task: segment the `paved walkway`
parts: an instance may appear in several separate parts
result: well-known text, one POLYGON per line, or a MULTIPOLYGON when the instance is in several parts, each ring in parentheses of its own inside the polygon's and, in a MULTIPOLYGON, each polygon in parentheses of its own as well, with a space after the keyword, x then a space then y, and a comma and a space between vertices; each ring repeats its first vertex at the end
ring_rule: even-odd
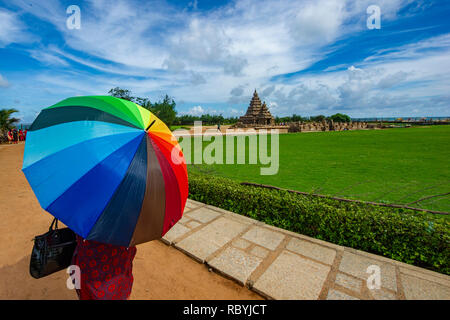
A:
POLYGON ((215 271, 232 279, 269 299, 336 299, 340 300, 373 299, 403 300, 408 299, 450 299, 450 277, 445 275, 409 265, 379 256, 322 241, 274 227, 246 217, 192 200, 188 200, 183 218, 163 237, 163 242, 176 248, 215 271), (371 275, 366 270, 370 267, 379 269, 381 287, 377 289, 369 289, 367 283, 377 285, 374 281, 367 281, 371 275))

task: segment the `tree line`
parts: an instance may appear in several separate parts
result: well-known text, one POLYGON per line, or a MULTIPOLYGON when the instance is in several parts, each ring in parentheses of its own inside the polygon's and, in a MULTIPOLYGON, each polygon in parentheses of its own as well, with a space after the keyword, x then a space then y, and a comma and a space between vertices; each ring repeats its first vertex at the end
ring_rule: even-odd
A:
POLYGON ((320 115, 308 117, 303 117, 299 115, 293 114, 292 116, 280 117, 275 117, 275 123, 280 124, 278 123, 300 122, 321 122, 325 120, 326 121, 341 122, 351 122, 351 118, 348 115, 340 113, 335 114, 328 117, 323 115, 320 115))
POLYGON ((176 116, 176 103, 173 98, 170 97, 166 94, 162 100, 153 103, 147 98, 137 97, 133 96, 131 91, 126 89, 116 87, 111 89, 108 93, 112 96, 134 102, 139 105, 147 109, 153 113, 159 118, 163 121, 169 126, 175 123, 176 116))
MULTIPOLYGON (((219 115, 204 114, 199 116, 193 115, 183 115, 177 116, 176 105, 175 100, 166 94, 163 98, 158 101, 151 103, 150 99, 141 97, 133 96, 130 90, 114 87, 107 93, 113 96, 134 102, 149 110, 169 126, 174 125, 193 125, 195 121, 201 121, 206 125, 227 124, 234 124, 239 121, 239 117, 226 117, 219 115)), ((304 122, 312 122, 310 121, 320 122, 324 120, 332 120, 335 122, 351 122, 350 117, 345 114, 337 113, 328 117, 321 115, 309 117, 304 117, 294 114, 292 116, 280 117, 275 117, 275 124, 303 121, 304 122)), ((15 109, 0 109, 0 140, 4 140, 8 131, 16 127, 20 120, 12 115, 19 111, 15 109)))
POLYGON ((116 87, 111 89, 108 93, 112 96, 134 102, 152 112, 168 126, 175 125, 193 125, 195 121, 202 121, 203 124, 210 125, 214 125, 219 123, 224 124, 233 124, 238 121, 238 117, 224 117, 221 115, 216 115, 204 114, 200 116, 190 115, 183 115, 177 116, 176 103, 174 99, 166 94, 163 99, 153 103, 147 98, 133 96, 131 90, 129 90, 116 87))
MULTIPOLYGON (((173 98, 170 97, 166 94, 162 100, 153 103, 147 98, 137 97, 133 96, 131 91, 117 87, 110 90, 108 93, 113 96, 135 102, 143 107, 148 109, 169 126, 174 125, 193 125, 195 121, 202 121, 202 123, 207 125, 226 124, 234 124, 239 121, 239 117, 225 117, 221 115, 217 115, 205 114, 197 116, 195 115, 183 115, 177 116, 176 103, 173 98)), ((351 120, 349 116, 345 114, 337 113, 328 117, 321 115, 306 117, 294 114, 292 116, 280 117, 275 117, 275 124, 303 121, 301 122, 320 122, 324 120, 332 120, 335 122, 350 122, 351 120)))

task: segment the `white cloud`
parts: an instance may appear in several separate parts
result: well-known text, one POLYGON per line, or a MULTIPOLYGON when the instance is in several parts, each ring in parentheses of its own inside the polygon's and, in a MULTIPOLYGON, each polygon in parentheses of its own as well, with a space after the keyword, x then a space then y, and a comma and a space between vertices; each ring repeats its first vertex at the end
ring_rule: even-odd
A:
POLYGON ((241 116, 243 112, 244 111, 240 110, 234 108, 230 108, 230 114, 235 117, 237 116, 241 116))
MULTIPOLYGON (((213 107, 204 107, 200 105, 196 105, 188 109, 188 111, 183 111, 178 114, 182 115, 186 115, 199 116, 206 114, 215 115, 224 114, 224 110, 223 109, 219 110, 213 107)), ((227 114, 234 114, 234 115, 242 113, 242 111, 238 111, 237 109, 232 108, 231 110, 227 110, 227 114)))
POLYGON ((408 73, 401 71, 395 72, 397 73, 387 75, 381 79, 380 80, 377 85, 378 88, 382 89, 386 89, 394 87, 394 86, 399 84, 407 79, 408 75, 408 73))
POLYGON ((239 86, 234 88, 230 91, 231 96, 232 95, 235 96, 241 96, 244 92, 244 88, 243 86, 239 86))
POLYGON ((230 90, 230 96, 228 100, 229 103, 231 104, 248 103, 251 97, 252 92, 250 92, 251 88, 248 88, 248 84, 242 84, 240 85, 235 87, 230 90))
POLYGON ((354 117, 373 116, 397 116, 412 115, 423 116, 448 114, 450 109, 450 101, 448 93, 450 78, 446 71, 450 66, 450 56, 436 53, 434 55, 401 62, 387 60, 383 63, 361 67, 350 66, 344 71, 322 73, 304 76, 288 83, 277 84, 275 89, 267 98, 274 106, 272 111, 279 115, 288 115, 295 113, 306 116, 344 112, 354 117))
POLYGON ((294 39, 303 45, 316 45, 321 42, 323 43, 327 43, 335 39, 339 33, 342 26, 343 19, 345 18, 345 1, 337 1, 321 0, 317 1, 306 2, 302 8, 295 14, 294 18, 290 20, 290 31, 292 34, 294 39))
POLYGON ((65 60, 61 58, 57 55, 47 50, 30 50, 30 56, 35 59, 47 65, 51 65, 68 66, 69 64, 65 60))
MULTIPOLYGON (((444 73, 450 66, 448 55, 450 44, 450 35, 443 36, 396 48, 387 48, 354 65, 329 66, 325 72, 294 77, 290 80, 270 81, 274 76, 304 70, 336 49, 334 43, 365 28, 366 8, 374 2, 370 0, 305 0, 301 1, 281 0, 240 0, 217 8, 202 12, 196 10, 196 1, 191 2, 189 8, 181 11, 163 2, 135 2, 96 0, 89 1, 81 7, 81 30, 67 30, 65 9, 57 0, 39 1, 11 0, 20 9, 54 25, 64 39, 64 47, 49 46, 33 50, 31 56, 44 63, 64 67, 56 74, 50 72, 33 77, 54 91, 81 94, 106 93, 109 88, 116 85, 128 88, 138 95, 148 95, 166 91, 176 99, 192 102, 212 103, 225 102, 247 105, 255 87, 262 98, 279 114, 313 114, 341 109, 353 112, 369 112, 386 107, 394 102, 404 105, 408 99, 443 95, 448 92, 449 76, 444 73), (67 68, 67 64, 74 65, 79 64, 106 73, 98 75, 67 68), (412 89, 403 85, 421 83, 412 89)), ((384 22, 396 19, 398 11, 412 1, 408 0, 378 0, 384 22)), ((189 111, 194 113, 215 111, 196 106, 189 111)), ((0 28, 0 45, 9 41, 0 28)), ((423 5, 418 4, 413 10, 424 10, 423 5)), ((8 19, 19 19, 16 15, 9 14, 8 19)), ((7 23, 0 20, 0 26, 7 23)))
POLYGON ((383 49, 372 55, 364 59, 364 62, 373 64, 381 62, 382 63, 387 60, 401 60, 416 59, 421 58, 425 56, 424 52, 434 55, 438 52, 444 50, 450 50, 450 33, 445 34, 434 37, 428 38, 417 42, 404 45, 396 47, 383 49))
POLYGON ((205 110, 201 107, 203 106, 197 105, 199 106, 194 106, 190 109, 189 110, 186 114, 198 116, 204 114, 205 112, 205 110))
POLYGON ((352 65, 353 66, 351 66, 347 69, 352 72, 357 72, 362 70, 360 68, 356 68, 356 67, 352 65))
POLYGON ((203 84, 207 83, 204 77, 204 76, 199 73, 192 71, 191 72, 190 71, 191 75, 190 83, 195 86, 203 84))
POLYGON ((5 47, 10 44, 13 43, 29 42, 34 40, 35 37, 32 36, 25 31, 25 27, 18 17, 18 15, 10 11, 6 10, 0 8, 0 48, 5 47))
POLYGON ((172 57, 168 57, 170 58, 165 59, 162 66, 167 68, 167 70, 176 72, 180 72, 184 70, 186 66, 184 62, 173 58, 172 57))
POLYGON ((1 87, 5 88, 10 86, 10 84, 0 73, 0 89, 1 87))

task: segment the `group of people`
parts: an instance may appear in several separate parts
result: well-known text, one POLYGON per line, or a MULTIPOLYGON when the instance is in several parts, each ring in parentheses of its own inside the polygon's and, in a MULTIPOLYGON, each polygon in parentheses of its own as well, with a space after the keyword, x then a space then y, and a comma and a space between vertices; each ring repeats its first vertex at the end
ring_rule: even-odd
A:
POLYGON ((8 142, 11 144, 16 144, 20 141, 25 141, 26 139, 27 130, 18 129, 20 130, 14 129, 10 129, 12 130, 9 130, 7 135, 8 137, 8 142))

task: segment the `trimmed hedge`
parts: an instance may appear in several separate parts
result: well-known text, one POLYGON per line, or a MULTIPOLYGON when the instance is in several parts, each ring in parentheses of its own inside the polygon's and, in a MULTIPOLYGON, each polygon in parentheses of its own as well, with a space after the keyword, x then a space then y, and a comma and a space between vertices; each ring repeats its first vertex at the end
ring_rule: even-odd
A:
POLYGON ((424 213, 403 209, 380 207, 371 205, 343 202, 331 199, 300 195, 283 191, 267 189, 241 185, 236 181, 224 178, 190 173, 189 178, 189 198, 250 217, 268 224, 336 244, 361 250, 450 275, 450 224, 447 220, 424 213))

